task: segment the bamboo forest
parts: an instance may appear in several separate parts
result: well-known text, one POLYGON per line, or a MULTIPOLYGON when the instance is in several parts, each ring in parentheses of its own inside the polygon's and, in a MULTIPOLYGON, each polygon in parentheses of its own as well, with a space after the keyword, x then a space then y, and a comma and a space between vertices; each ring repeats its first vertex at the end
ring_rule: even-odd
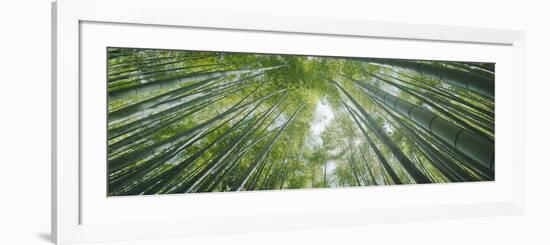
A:
POLYGON ((382 58, 339 57, 200 51, 167 50, 108 47, 107 52, 107 166, 108 196, 116 196, 185 193, 356 187, 388 185, 488 181, 494 180, 494 63, 392 59, 382 58))

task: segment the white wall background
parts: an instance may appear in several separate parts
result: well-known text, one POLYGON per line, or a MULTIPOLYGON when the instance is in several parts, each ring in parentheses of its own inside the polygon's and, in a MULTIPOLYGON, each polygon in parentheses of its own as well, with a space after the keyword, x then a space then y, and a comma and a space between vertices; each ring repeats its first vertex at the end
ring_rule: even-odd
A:
MULTIPOLYGON (((548 129, 548 97, 550 89, 548 71, 550 36, 548 9, 544 1, 455 0, 451 1, 424 0, 326 1, 273 0, 269 1, 218 1, 189 1, 193 8, 234 10, 255 12, 340 18, 367 19, 403 22, 502 28, 519 28, 527 30, 527 79, 527 214, 520 216, 383 225, 256 233, 150 241, 115 243, 122 244, 334 244, 382 243, 387 244, 409 243, 414 244, 549 244, 550 195, 550 161, 548 157, 550 135, 548 129)), ((3 2, 0 8, 0 178, 0 244, 48 244, 50 225, 50 24, 50 0, 12 0, 3 2)))

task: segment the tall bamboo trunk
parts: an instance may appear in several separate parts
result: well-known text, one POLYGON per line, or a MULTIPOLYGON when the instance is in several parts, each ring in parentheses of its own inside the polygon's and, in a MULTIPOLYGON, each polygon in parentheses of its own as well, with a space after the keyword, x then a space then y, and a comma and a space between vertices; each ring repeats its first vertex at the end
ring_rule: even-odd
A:
POLYGON ((376 145, 369 136, 365 129, 360 123, 359 120, 355 114, 355 113, 348 105, 344 103, 345 108, 347 109, 350 114, 367 141, 368 144, 373 151, 377 157, 382 167, 388 174, 393 183, 398 184, 402 184, 402 182, 397 175, 376 145))
POLYGON ((421 172, 400 149, 390 138, 384 131, 376 122, 373 117, 369 115, 361 105, 339 84, 333 81, 332 82, 337 85, 340 89, 348 98, 359 111, 366 124, 369 129, 373 131, 376 136, 390 149, 392 153, 399 161, 401 165, 412 178, 417 183, 431 183, 430 179, 421 172))
POLYGON ((361 61, 390 65, 412 70, 429 77, 464 89, 473 91, 479 94, 492 98, 494 98, 494 78, 460 70, 426 63, 394 59, 375 59, 365 58, 361 61))
POLYGON ((227 76, 241 74, 249 72, 262 72, 283 67, 283 65, 278 65, 280 66, 276 66, 258 69, 243 69, 223 71, 205 72, 196 72, 188 74, 178 78, 170 79, 159 81, 151 81, 149 82, 136 84, 135 86, 129 86, 109 92, 108 96, 110 100, 116 100, 151 92, 156 90, 169 88, 172 89, 182 85, 193 81, 197 81, 209 79, 214 77, 223 76, 227 76))
POLYGON ((460 127, 418 106, 412 104, 404 100, 391 95, 371 85, 365 84, 362 88, 374 98, 387 106, 391 109, 410 119, 420 126, 428 131, 452 147, 459 152, 467 156, 492 172, 494 169, 494 144, 487 140, 466 129, 460 127))

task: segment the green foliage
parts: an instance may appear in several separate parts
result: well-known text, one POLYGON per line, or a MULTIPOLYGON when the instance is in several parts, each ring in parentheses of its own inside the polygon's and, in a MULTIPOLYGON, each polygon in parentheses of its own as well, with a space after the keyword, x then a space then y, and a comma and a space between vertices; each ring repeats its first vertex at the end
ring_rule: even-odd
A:
POLYGON ((274 55, 219 52, 108 48, 108 169, 109 195, 122 195, 288 189, 377 185, 429 182, 433 183, 490 180, 494 170, 484 168, 468 155, 458 151, 415 121, 376 99, 376 89, 405 100, 492 142, 494 138, 494 100, 427 75, 410 67, 421 64, 494 78, 494 65, 482 63, 436 62, 389 62, 384 59, 337 58, 293 55, 274 55))

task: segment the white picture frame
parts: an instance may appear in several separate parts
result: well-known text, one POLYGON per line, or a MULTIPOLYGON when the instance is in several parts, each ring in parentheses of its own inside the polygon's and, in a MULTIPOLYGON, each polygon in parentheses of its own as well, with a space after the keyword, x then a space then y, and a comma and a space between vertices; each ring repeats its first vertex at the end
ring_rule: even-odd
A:
MULTIPOLYGON (((61 0, 52 4, 52 213, 52 237, 57 244, 84 242, 161 238, 197 235, 364 224, 521 214, 524 209, 524 120, 523 75, 524 35, 522 31, 398 23, 289 16, 274 16, 246 13, 187 10, 185 16, 180 13, 186 9, 185 2, 168 0, 135 0, 131 1, 115 0, 61 0), (502 46, 510 54, 505 56, 510 68, 506 73, 508 81, 513 82, 514 103, 506 104, 513 108, 503 112, 511 121, 506 131, 497 131, 507 142, 497 140, 497 146, 507 144, 509 149, 502 158, 509 159, 506 176, 492 185, 477 183, 465 185, 443 185, 435 187, 382 187, 375 189, 312 190, 279 194, 273 192, 250 194, 223 194, 223 198, 236 202, 253 199, 266 201, 276 197, 285 200, 295 200, 301 196, 327 196, 335 198, 352 193, 356 195, 375 195, 379 192, 393 200, 383 201, 374 206, 342 206, 330 210, 320 209, 307 212, 302 209, 278 211, 270 208, 258 213, 243 213, 225 216, 219 214, 212 216, 183 216, 172 219, 152 220, 133 220, 121 217, 116 220, 97 220, 91 223, 83 222, 83 209, 98 203, 83 205, 88 198, 83 190, 83 177, 88 174, 81 164, 83 159, 82 130, 82 94, 88 92, 82 90, 82 46, 84 41, 82 28, 85 23, 105 23, 146 27, 151 28, 162 27, 199 29, 214 32, 219 31, 261 33, 268 35, 291 34, 317 37, 337 37, 343 39, 375 38, 382 42, 393 40, 403 40, 413 42, 436 42, 445 45, 465 44, 502 46), (429 197, 446 190, 467 192, 477 189, 476 196, 496 189, 501 193, 487 198, 473 198, 460 201, 412 200, 412 196, 429 197), (411 197, 403 201, 395 197, 402 195, 411 197)), ((139 208, 152 204, 157 207, 183 200, 181 195, 167 198, 145 198, 151 202, 139 208)), ((497 119, 499 101, 507 102, 506 93, 500 98, 497 89, 497 119)), ((225 201, 216 196, 201 201, 225 201)), ((104 103, 104 97, 98 96, 97 103, 104 103)))

